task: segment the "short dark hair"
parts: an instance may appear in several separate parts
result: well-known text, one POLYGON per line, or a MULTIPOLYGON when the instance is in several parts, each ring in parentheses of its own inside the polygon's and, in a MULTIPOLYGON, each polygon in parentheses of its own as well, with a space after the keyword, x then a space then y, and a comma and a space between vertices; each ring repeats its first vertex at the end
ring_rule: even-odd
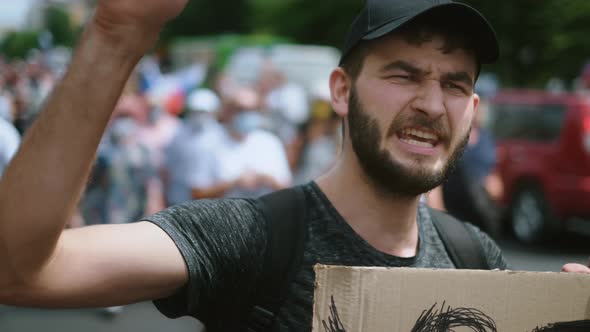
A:
POLYGON ((444 302, 441 307, 437 309, 438 304, 434 304, 429 310, 424 310, 411 330, 411 332, 440 332, 453 331, 453 328, 462 327, 470 327, 473 331, 484 332, 497 332, 496 324, 494 320, 483 312, 474 308, 453 308, 444 302))
MULTIPOLYGON (((458 49, 464 50, 475 57, 477 66, 476 71, 476 79, 479 74, 481 67, 480 55, 477 52, 476 35, 466 30, 464 25, 459 22, 451 20, 441 12, 435 11, 420 15, 391 33, 401 35, 410 45, 420 45, 430 41, 437 37, 442 37, 444 43, 440 50, 444 53, 450 53, 458 49)), ((353 80, 357 79, 363 67, 365 58, 369 54, 372 44, 389 35, 389 34, 374 40, 364 40, 358 43, 342 60, 340 65, 353 80)))

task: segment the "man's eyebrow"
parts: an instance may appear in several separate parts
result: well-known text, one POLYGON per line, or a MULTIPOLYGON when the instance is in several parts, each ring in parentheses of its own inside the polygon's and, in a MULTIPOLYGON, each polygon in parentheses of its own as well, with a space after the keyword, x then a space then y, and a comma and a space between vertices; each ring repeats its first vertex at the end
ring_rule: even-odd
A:
POLYGON ((423 70, 405 61, 399 60, 397 60, 386 65, 381 68, 381 72, 386 72, 394 70, 402 70, 412 74, 422 74, 423 70))
POLYGON ((470 76, 467 72, 461 71, 457 72, 453 72, 442 75, 442 80, 455 81, 462 82, 470 86, 474 86, 474 81, 471 75, 470 76))

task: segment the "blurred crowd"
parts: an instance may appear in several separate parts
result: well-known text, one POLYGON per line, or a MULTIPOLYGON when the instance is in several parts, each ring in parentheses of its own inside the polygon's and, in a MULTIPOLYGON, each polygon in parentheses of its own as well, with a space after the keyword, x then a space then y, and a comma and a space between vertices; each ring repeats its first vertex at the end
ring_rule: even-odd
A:
POLYGON ((31 55, 27 61, 18 61, 10 62, 0 57, 0 171, 0 175, 17 150, 22 136, 35 118, 43 102, 54 86, 58 73, 43 61, 47 59, 41 54, 31 55))
MULTIPOLYGON (((331 110, 327 79, 311 87, 303 87, 291 81, 268 60, 261 69, 257 79, 253 84, 243 85, 224 73, 206 78, 208 70, 199 64, 173 72, 163 72, 156 58, 146 57, 137 68, 119 101, 100 145, 86 191, 79 205, 79 212, 71 223, 72 227, 85 224, 122 223, 138 220, 163 208, 196 199, 227 197, 256 197, 275 190, 310 181, 331 167, 340 148, 341 122, 331 110)), ((38 115, 44 102, 63 72, 63 68, 49 63, 46 54, 37 54, 24 61, 0 61, 0 174, 18 148, 22 137, 38 115)))
MULTIPOLYGON (((214 71, 202 64, 195 64, 173 71, 155 57, 145 57, 136 69, 116 107, 97 153, 97 157, 77 214, 70 223, 72 227, 87 224, 120 223, 135 221, 169 206, 197 199, 228 197, 255 197, 293 185, 302 184, 316 178, 331 167, 341 145, 341 121, 331 109, 328 78, 304 86, 289 79, 269 58, 260 68, 255 80, 244 83, 224 71, 214 71)), ((463 158, 444 185, 428 194, 425 200, 433 207, 445 210, 462 219, 471 220, 494 236, 499 233, 500 210, 495 203, 502 197, 504 188, 495 168, 497 164, 495 139, 485 126, 489 106, 488 99, 496 89, 483 77, 478 84, 478 93, 484 97, 463 158)), ((66 51, 57 49, 33 53, 24 60, 10 61, 0 58, 0 175, 16 152, 23 136, 37 117, 45 101, 65 70, 70 54, 66 51)), ((590 64, 583 72, 581 83, 590 81, 590 64)))
MULTIPOLYGON (((197 64, 172 72, 165 69, 155 57, 146 57, 137 68, 119 101, 98 150, 96 161, 77 214, 70 226, 86 224, 121 223, 139 220, 166 207, 197 199, 228 197, 256 197, 272 191, 307 182, 316 178, 331 167, 341 145, 341 121, 331 109, 327 78, 305 87, 291 81, 269 60, 262 65, 256 79, 249 84, 243 84, 222 71, 208 78, 209 67, 197 64)), ((17 150, 21 137, 36 118, 44 102, 66 66, 54 65, 46 54, 36 54, 25 61, 1 62, 0 127, 0 172, 17 150)), ((486 208, 483 215, 464 215, 463 210, 470 212, 481 210, 465 204, 469 198, 478 197, 483 186, 495 200, 502 188, 492 171, 495 165, 495 145, 479 119, 464 157, 457 170, 438 194, 437 189, 428 196, 428 204, 470 220, 492 219, 495 208, 486 208)), ((482 206, 493 206, 487 198, 482 206)))

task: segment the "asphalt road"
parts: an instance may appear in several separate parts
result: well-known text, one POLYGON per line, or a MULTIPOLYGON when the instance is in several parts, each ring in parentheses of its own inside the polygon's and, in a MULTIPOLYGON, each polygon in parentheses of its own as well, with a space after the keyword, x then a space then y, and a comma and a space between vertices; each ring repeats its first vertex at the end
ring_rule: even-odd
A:
POLYGON ((47 310, 4 308, 0 310, 0 332, 7 332, 196 332, 202 330, 201 324, 193 318, 185 318, 173 320, 168 319, 160 314, 151 303, 141 303, 130 306, 126 306, 120 314, 114 315, 107 315, 101 310, 94 309, 76 310, 47 310))
POLYGON ((508 262, 513 270, 536 271, 548 271, 559 272, 564 264, 569 263, 579 263, 588 265, 590 256, 590 236, 583 236, 571 234, 566 234, 553 237, 550 242, 535 246, 529 246, 521 244, 509 237, 503 239, 498 241, 499 246, 501 247, 508 262))
MULTIPOLYGON (((122 313, 113 316, 105 315, 101 310, 59 310, 55 311, 28 309, 0 308, 0 332, 107 332, 197 332, 202 330, 200 323, 193 319, 189 318, 170 320, 158 313, 151 303, 142 303, 125 307, 122 313)), ((588 257, 590 253, 590 237, 571 236, 556 237, 553 242, 540 246, 524 246, 509 238, 498 241, 504 252, 506 257, 514 270, 543 271, 559 271, 562 265, 569 262, 588 263, 588 257)))

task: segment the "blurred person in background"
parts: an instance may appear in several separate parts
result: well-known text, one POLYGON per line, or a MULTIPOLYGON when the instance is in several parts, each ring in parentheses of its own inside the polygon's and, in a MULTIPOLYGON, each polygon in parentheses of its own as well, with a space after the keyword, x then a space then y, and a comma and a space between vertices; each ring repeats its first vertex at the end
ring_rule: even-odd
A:
POLYGON ((244 110, 236 115, 232 120, 229 127, 230 138, 227 142, 220 156, 219 177, 223 183, 230 184, 222 197, 258 197, 271 192, 285 188, 291 185, 292 177, 285 149, 280 139, 270 131, 264 129, 265 125, 265 119, 259 111, 244 110))
POLYGON ((166 88, 161 88, 168 91, 156 91, 160 88, 156 87, 153 92, 147 92, 148 107, 146 111, 147 116, 146 120, 141 127, 139 134, 139 140, 150 149, 157 168, 159 169, 163 166, 164 160, 164 150, 169 145, 181 126, 181 123, 177 115, 181 113, 185 102, 183 94, 177 90, 169 90, 166 88))
POLYGON ((267 115, 271 122, 271 128, 279 137, 285 145, 288 156, 291 169, 295 169, 297 156, 297 140, 298 128, 306 122, 309 118, 309 102, 307 94, 303 87, 295 83, 288 80, 283 73, 269 60, 263 65, 260 75, 257 88, 261 98, 261 108, 267 115))
POLYGON ((232 78, 222 74, 219 76, 216 91, 219 91, 219 95, 221 99, 221 111, 218 118, 221 124, 223 124, 228 130, 231 125, 231 123, 236 115, 245 110, 256 110, 261 108, 260 94, 254 89, 247 87, 239 86, 232 78))
POLYGON ((149 214, 161 207, 151 207, 149 203, 156 201, 153 197, 161 194, 157 174, 157 170, 151 150, 141 141, 140 132, 146 105, 141 97, 134 95, 124 95, 119 102, 115 109, 115 115, 110 127, 111 143, 107 148, 108 190, 108 201, 107 206, 109 223, 124 223, 149 214))
POLYGON ((55 79, 53 74, 51 72, 43 63, 43 56, 40 54, 30 58, 25 67, 26 74, 27 98, 29 102, 27 112, 27 117, 31 123, 37 116, 41 109, 43 103, 53 88, 55 79))
POLYGON ((300 152, 297 162, 298 165, 295 177, 294 184, 304 184, 317 178, 329 170, 333 166, 340 148, 341 142, 341 135, 342 121, 332 109, 330 102, 330 94, 328 82, 321 81, 316 84, 313 89, 310 119, 301 128, 299 139, 301 143, 300 152))
POLYGON ((227 140, 225 129, 218 121, 216 117, 221 107, 221 102, 218 96, 212 91, 208 89, 198 89, 189 95, 187 102, 187 115, 173 140, 165 151, 164 173, 163 177, 166 190, 167 205, 174 205, 193 200, 193 191, 196 196, 200 196, 199 192, 215 185, 217 168, 217 153, 223 148, 222 144, 227 140))
POLYGON ((53 88, 55 81, 55 76, 48 67, 43 64, 44 59, 42 55, 38 54, 29 57, 27 61, 16 61, 7 65, 3 74, 6 82, 5 88, 14 95, 15 111, 15 122, 18 130, 22 133, 26 131, 36 118, 40 110, 45 99, 53 88))
POLYGON ((24 75, 21 73, 22 61, 16 61, 7 65, 3 73, 4 85, 4 94, 9 96, 12 102, 14 123, 15 126, 21 135, 26 131, 31 121, 28 117, 27 110, 27 101, 26 84, 24 84, 24 75))
POLYGON ((112 139, 109 126, 107 128, 100 141, 97 151, 95 161, 91 169, 88 182, 79 204, 80 213, 86 225, 97 225, 107 223, 109 214, 107 209, 108 197, 109 174, 108 173, 109 153, 111 149, 112 139))
POLYGON ((493 136, 485 126, 485 120, 488 113, 489 102, 482 99, 479 106, 479 110, 474 121, 469 140, 462 157, 443 185, 437 188, 428 194, 429 204, 433 207, 447 212, 459 219, 469 221, 478 226, 494 237, 498 236, 501 231, 501 209, 497 203, 502 195, 503 187, 501 179, 495 171, 496 161, 496 145, 493 136))
POLYGON ((18 149, 20 144, 21 138, 19 133, 13 125, 14 119, 14 112, 12 100, 7 93, 0 94, 0 177, 18 149))
POLYGON ((581 74, 579 80, 579 88, 578 92, 590 96, 590 61, 589 61, 583 66, 581 74))
POLYGON ((89 224, 120 223, 125 223, 149 214, 160 207, 149 206, 151 202, 157 201, 154 197, 160 195, 156 169, 151 152, 147 146, 140 141, 141 124, 145 119, 146 113, 145 108, 146 104, 139 96, 128 94, 122 96, 115 109, 112 119, 100 145, 97 155, 97 161, 94 167, 92 177, 82 204, 82 209, 85 221, 89 224))
POLYGON ((224 103, 223 117, 228 134, 215 155, 216 164, 214 178, 216 182, 209 187, 193 191, 193 198, 244 197, 257 197, 270 192, 288 187, 292 181, 292 176, 284 146, 279 138, 267 129, 269 127, 268 120, 263 114, 255 109, 259 103, 259 97, 255 90, 243 87, 236 90, 224 103))

